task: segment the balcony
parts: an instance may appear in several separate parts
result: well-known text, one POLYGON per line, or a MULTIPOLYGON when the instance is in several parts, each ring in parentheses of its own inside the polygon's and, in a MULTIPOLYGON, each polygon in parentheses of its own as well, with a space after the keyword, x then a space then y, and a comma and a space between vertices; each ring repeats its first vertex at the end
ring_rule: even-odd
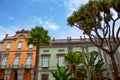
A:
POLYGON ((6 48, 6 51, 10 51, 10 48, 6 48))
POLYGON ((34 49, 32 48, 28 48, 29 51, 32 51, 34 49))
POLYGON ((30 65, 26 64, 26 68, 29 68, 27 69, 32 68, 32 65, 28 64, 30 65))
POLYGON ((48 70, 50 68, 48 67, 42 67, 43 70, 48 70))
POLYGON ((0 67, 1 69, 5 69, 6 67, 6 65, 1 65, 0 67))
POLYGON ((17 48, 17 51, 21 51, 21 48, 17 48))
POLYGON ((19 66, 19 65, 13 65, 12 69, 13 68, 15 69, 20 67, 19 66))

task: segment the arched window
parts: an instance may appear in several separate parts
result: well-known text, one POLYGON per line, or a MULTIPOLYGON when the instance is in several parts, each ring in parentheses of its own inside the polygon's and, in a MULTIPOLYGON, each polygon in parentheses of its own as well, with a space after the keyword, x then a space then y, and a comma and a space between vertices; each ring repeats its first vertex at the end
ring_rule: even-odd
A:
POLYGON ((8 54, 4 54, 3 57, 2 61, 1 68, 5 68, 8 60, 8 54))
POLYGON ((20 54, 16 54, 14 60, 14 68, 18 68, 19 63, 20 59, 20 54))
POLYGON ((17 50, 21 50, 22 46, 22 41, 19 41, 18 43, 17 50))
POLYGON ((4 76, 5 74, 4 70, 0 70, 0 80, 4 80, 4 76))

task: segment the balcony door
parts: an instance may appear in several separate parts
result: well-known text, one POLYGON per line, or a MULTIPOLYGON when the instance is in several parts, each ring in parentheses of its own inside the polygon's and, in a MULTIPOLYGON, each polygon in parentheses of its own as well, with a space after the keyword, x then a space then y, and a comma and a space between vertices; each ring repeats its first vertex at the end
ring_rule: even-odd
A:
POLYGON ((19 80, 17 79, 18 75, 18 74, 16 70, 12 71, 12 72, 10 76, 10 80, 19 80))

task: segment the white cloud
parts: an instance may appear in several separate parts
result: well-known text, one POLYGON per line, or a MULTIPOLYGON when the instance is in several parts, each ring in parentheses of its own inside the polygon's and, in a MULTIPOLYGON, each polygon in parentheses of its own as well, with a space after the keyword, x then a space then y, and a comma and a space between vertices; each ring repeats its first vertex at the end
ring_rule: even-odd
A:
POLYGON ((35 27, 36 26, 43 26, 46 30, 51 31, 55 31, 59 29, 61 27, 55 23, 51 20, 47 20, 45 21, 38 17, 33 17, 35 18, 31 18, 30 22, 27 23, 15 24, 8 26, 4 26, 0 25, 0 32, 1 30, 0 35, 0 40, 2 40, 5 36, 5 34, 9 34, 9 36, 14 36, 16 31, 19 30, 25 29, 26 30, 30 30, 30 29, 35 27), (8 28, 9 26, 9 30, 8 28))
POLYGON ((5 33, 6 34, 12 35, 14 31, 15 34, 15 32, 13 28, 9 28, 9 29, 4 26, 0 25, 0 40, 1 40, 5 37, 5 33))
POLYGON ((44 24, 43 23, 43 22, 41 18, 39 17, 34 17, 30 19, 32 23, 44 24))
MULTIPOLYGON (((72 27, 72 28, 67 26, 67 28, 62 31, 58 32, 57 35, 59 35, 55 37, 56 36, 52 36, 54 37, 57 39, 67 39, 65 38, 70 37, 74 39, 79 38, 80 38, 81 35, 83 37, 84 36, 82 31, 76 27, 72 27)), ((55 34, 54 33, 54 35, 55 35, 55 34)))
MULTIPOLYGON (((55 37, 57 39, 66 39, 66 38, 71 36, 71 38, 80 38, 81 35, 83 37, 84 36, 82 31, 75 27, 71 27, 73 28, 67 26, 62 29, 64 30, 58 30, 59 26, 54 23, 47 21, 43 23, 45 24, 43 25, 45 29, 49 31, 50 34, 48 34, 52 37, 50 38, 55 37)), ((1 41, 5 36, 5 34, 9 34, 9 36, 14 36, 16 31, 18 30, 22 30, 23 29, 28 30, 35 27, 37 25, 33 24, 21 24, 23 25, 18 25, 10 26, 9 30, 6 26, 0 26, 1 33, 0 36, 1 36, 0 39, 1 41)))
POLYGON ((58 30, 60 26, 58 25, 54 22, 53 21, 52 19, 44 20, 38 17, 35 17, 31 19, 32 23, 38 25, 42 26, 46 29, 49 30, 47 29, 51 30, 55 30, 54 31, 58 30))
POLYGON ((66 16, 70 16, 73 12, 74 11, 78 9, 80 7, 88 2, 88 0, 65 0, 64 3, 67 8, 67 11, 68 15, 66 16))
POLYGON ((60 25, 55 24, 57 23, 46 21, 43 26, 44 27, 47 29, 56 30, 54 31, 58 30, 59 26, 60 25))
POLYGON ((45 29, 49 31, 51 37, 56 37, 54 38, 60 39, 61 38, 66 39, 66 38, 71 36, 73 38, 80 38, 78 37, 83 36, 83 32, 77 28, 76 27, 72 27, 72 28, 68 26, 63 26, 65 27, 60 26, 51 19, 44 20, 40 18, 36 17, 35 17, 31 19, 33 23, 33 24, 37 24, 38 22, 38 24, 43 26, 45 29), (61 27, 63 28, 60 28, 61 27))
POLYGON ((0 40, 4 39, 6 34, 9 34, 9 36, 14 36, 17 30, 23 30, 21 29, 29 30, 37 25, 31 24, 23 24, 19 25, 21 24, 15 24, 17 25, 5 26, 0 25, 0 40), (9 28, 8 29, 8 27, 9 27, 9 28))

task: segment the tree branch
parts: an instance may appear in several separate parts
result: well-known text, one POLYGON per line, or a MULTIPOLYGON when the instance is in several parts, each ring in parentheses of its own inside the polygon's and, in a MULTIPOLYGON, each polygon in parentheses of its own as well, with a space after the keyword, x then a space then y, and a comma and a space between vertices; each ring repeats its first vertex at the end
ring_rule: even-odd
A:
POLYGON ((120 38, 119 37, 120 27, 119 25, 118 31, 117 29, 116 36, 117 44, 119 44, 120 46, 120 38))
POLYGON ((94 35, 88 35, 90 40, 91 40, 92 43, 107 53, 109 52, 107 49, 94 42, 94 39, 96 39, 91 37, 94 35))
POLYGON ((115 24, 118 19, 118 18, 114 20, 112 17, 113 22, 112 29, 112 37, 114 42, 117 43, 116 39, 115 38, 115 24))
POLYGON ((112 50, 111 37, 110 33, 111 35, 111 29, 109 24, 107 24, 108 28, 108 37, 107 41, 108 39, 108 44, 109 50, 112 50))

